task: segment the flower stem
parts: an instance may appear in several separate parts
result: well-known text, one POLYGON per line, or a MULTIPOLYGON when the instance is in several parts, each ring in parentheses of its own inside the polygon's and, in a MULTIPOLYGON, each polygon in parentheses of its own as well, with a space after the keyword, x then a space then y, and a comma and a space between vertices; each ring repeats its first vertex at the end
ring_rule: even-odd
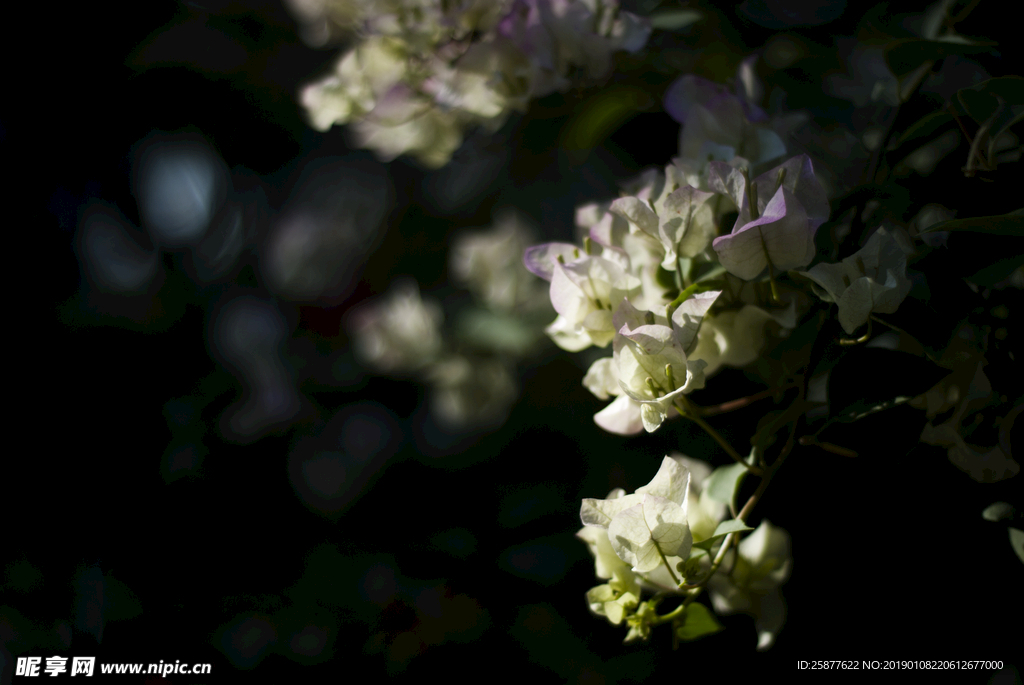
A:
POLYGON ((700 410, 691 403, 682 393, 678 398, 684 407, 676 407, 683 416, 689 418, 695 422, 717 442, 726 452, 732 458, 738 463, 743 465, 747 470, 756 475, 762 475, 761 469, 754 466, 749 465, 729 443, 714 429, 700 417, 700 410))
POLYGON ((678 586, 681 582, 675 573, 668 561, 665 555, 655 540, 655 546, 661 558, 664 565, 668 571, 673 581, 678 586))
POLYGON ((703 408, 699 410, 702 416, 711 416, 736 410, 742 408, 762 399, 770 397, 795 387, 799 387, 797 383, 790 383, 781 387, 768 389, 751 395, 726 402, 715 406, 703 408))

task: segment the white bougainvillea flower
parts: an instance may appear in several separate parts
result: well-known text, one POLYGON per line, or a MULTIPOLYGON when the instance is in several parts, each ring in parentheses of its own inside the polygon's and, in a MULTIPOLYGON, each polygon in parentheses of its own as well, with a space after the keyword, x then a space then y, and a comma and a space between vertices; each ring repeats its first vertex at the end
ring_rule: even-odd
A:
MULTIPOLYGON (((603 579, 611 579, 616 572, 629 571, 631 567, 616 555, 608 538, 607 526, 602 527, 590 525, 585 525, 576 535, 588 544, 589 551, 594 555, 596 577, 603 579)), ((607 499, 615 499, 625 496, 625 490, 618 488, 610 492, 607 499)))
POLYGON ((735 550, 730 550, 723 561, 723 568, 733 568, 732 574, 718 573, 711 577, 708 585, 714 609, 721 615, 745 613, 754 617, 758 636, 758 650, 766 650, 772 645, 785 620, 785 608, 779 588, 788 579, 792 565, 789 534, 784 530, 773 526, 766 519, 749 535, 738 544, 738 557, 735 550))
POLYGON ((857 328, 867 322, 871 312, 894 313, 910 291, 912 285, 906 274, 906 255, 891 234, 883 226, 873 234, 859 251, 835 264, 819 264, 808 271, 802 273, 824 289, 823 298, 837 303, 839 310, 839 321, 849 335, 857 328))
POLYGON ((308 85, 301 92, 300 99, 308 113, 313 127, 321 131, 327 131, 334 123, 342 123, 364 115, 375 107, 378 99, 406 77, 407 67, 404 45, 394 39, 372 36, 344 54, 335 67, 334 72, 323 79, 308 85))
POLYGON ((343 1, 288 0, 305 24, 304 36, 318 44, 352 31, 358 34, 332 74, 304 89, 301 98, 315 129, 326 130, 335 123, 353 123, 358 144, 373 149, 384 161, 409 153, 431 168, 444 165, 463 139, 463 131, 476 124, 497 131, 513 109, 525 110, 530 99, 568 88, 582 79, 602 79, 610 69, 614 51, 641 49, 651 31, 647 21, 620 9, 614 0, 462 0, 453 3, 434 0, 403 0, 343 1), (380 111, 381 97, 399 85, 410 91, 410 101, 422 110, 399 120, 380 111))
POLYGON ((680 156, 689 160, 706 160, 710 154, 713 159, 728 161, 738 156, 749 160, 754 164, 767 162, 786 153, 785 145, 777 133, 762 123, 766 117, 762 111, 737 97, 724 86, 693 75, 685 75, 674 82, 665 93, 664 102, 666 111, 683 125, 680 135, 680 156))
POLYGON ((678 257, 693 257, 703 252, 715 234, 714 218, 710 206, 705 204, 715 193, 700 190, 681 182, 682 171, 673 166, 668 166, 664 175, 657 175, 641 188, 637 196, 626 196, 612 202, 609 211, 628 222, 631 234, 641 234, 660 246, 661 267, 667 270, 676 271, 678 257))
POLYGON ((615 307, 625 299, 640 296, 641 284, 639 279, 628 273, 618 264, 607 259, 586 255, 572 262, 556 264, 552 276, 550 290, 551 302, 558 315, 547 331, 558 345, 569 351, 578 351, 590 345, 607 346, 615 335, 613 316, 615 307))
POLYGON ((804 266, 811 262, 815 253, 814 230, 809 227, 806 213, 801 205, 787 188, 781 186, 768 203, 762 215, 746 224, 735 228, 731 234, 716 238, 712 243, 722 265, 732 274, 745 280, 753 280, 771 264, 776 269, 786 270, 804 266))
POLYGON ((581 508, 581 520, 585 525, 606 529, 610 545, 618 558, 631 565, 634 572, 643 573, 654 570, 668 557, 687 557, 693 541, 687 521, 687 494, 689 489, 690 473, 682 463, 666 455, 658 472, 649 484, 637 489, 633 495, 625 495, 615 490, 606 500, 584 499, 581 508))
POLYGON ((702 293, 697 293, 685 301, 673 312, 671 323, 681 347, 689 356, 696 343, 697 337, 702 323, 711 307, 723 291, 707 291, 702 293))
POLYGON ((712 466, 706 462, 677 453, 669 455, 680 464, 689 470, 691 475, 687 500, 688 504, 687 513, 688 522, 695 540, 705 540, 713 535, 719 523, 725 519, 728 510, 726 504, 717 501, 703 495, 706 482, 713 470, 712 466))
POLYGON ((704 361, 687 359, 685 352, 674 330, 666 325, 641 325, 633 330, 625 324, 614 338, 613 354, 620 386, 624 394, 641 405, 641 416, 644 427, 648 432, 653 432, 663 423, 678 397, 704 386, 704 361))
POLYGON ((689 185, 685 185, 674 190, 666 197, 659 227, 659 236, 665 251, 665 256, 662 266, 667 270, 674 270, 679 257, 693 258, 704 251, 715 235, 715 225, 711 206, 706 203, 715 193, 700 190, 689 185))
POLYGON ((669 557, 688 555, 692 544, 692 537, 686 516, 685 508, 669 500, 645 493, 641 502, 620 512, 609 524, 608 533, 612 546, 618 556, 632 565, 632 571, 640 573, 651 571, 658 567, 669 557))
POLYGON ((579 247, 571 243, 551 242, 530 247, 525 250, 523 260, 527 269, 534 274, 550 282, 558 263, 569 263, 581 258, 586 254, 579 247))
POLYGON ((373 149, 381 160, 390 161, 403 154, 412 155, 429 168, 437 168, 447 163, 451 155, 462 143, 462 124, 454 114, 434 107, 428 99, 404 84, 397 84, 381 97, 372 111, 352 123, 354 135, 359 146, 373 149))
MULTIPOLYGON (((676 395, 656 399, 645 397, 639 401, 628 394, 624 394, 624 383, 620 382, 618 357, 595 360, 582 382, 597 398, 604 400, 613 397, 617 398, 594 416, 595 423, 604 430, 618 435, 634 435, 649 425, 653 431, 667 416, 676 395), (651 405, 645 410, 644 405, 651 405)), ((680 305, 673 314, 670 327, 665 315, 641 311, 627 301, 620 303, 612 320, 617 328, 638 329, 653 320, 661 329, 670 328, 674 339, 674 347, 685 352, 691 346, 695 346, 701 320, 719 295, 720 290, 697 294, 680 305)), ((687 380, 692 383, 699 383, 700 372, 696 370, 697 364, 688 359, 685 365, 688 375, 687 380)), ((639 390, 650 390, 645 377, 637 380, 644 385, 639 390)), ((665 378, 664 367, 656 377, 665 378)), ((673 366, 673 380, 676 380, 676 372, 673 366)))
POLYGON ((498 34, 511 40, 535 64, 534 97, 539 97, 568 87, 571 83, 567 77, 570 68, 577 67, 590 78, 604 78, 611 66, 611 56, 614 51, 625 50, 635 52, 645 45, 651 29, 647 21, 628 12, 618 10, 618 2, 595 2, 591 0, 515 0, 510 10, 497 26, 498 34))
MULTIPOLYGON (((810 230, 815 230, 828 219, 830 208, 825 190, 815 175, 812 160, 806 155, 798 155, 749 181, 754 188, 758 214, 763 214, 768 203, 775 195, 780 187, 788 188, 799 202, 807 216, 810 230)), ((751 221, 750 203, 747 197, 748 185, 741 169, 735 165, 712 161, 707 168, 707 182, 710 190, 730 196, 739 212, 733 231, 751 221)))

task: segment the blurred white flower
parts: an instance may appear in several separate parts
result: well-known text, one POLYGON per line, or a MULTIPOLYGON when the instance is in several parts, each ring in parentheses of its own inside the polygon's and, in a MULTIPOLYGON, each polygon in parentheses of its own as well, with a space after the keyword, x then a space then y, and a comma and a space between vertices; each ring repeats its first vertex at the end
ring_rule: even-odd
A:
POLYGON ((765 519, 757 528, 739 543, 738 550, 730 550, 725 557, 718 573, 711 577, 708 584, 713 606, 718 614, 747 613, 755 618, 755 626, 758 633, 758 650, 766 650, 772 645, 785 620, 785 607, 779 588, 788 579, 792 565, 789 534, 784 530, 772 525, 765 519))
POLYGON ((394 283, 387 295, 359 307, 350 314, 349 323, 355 349, 362 359, 382 371, 399 372, 420 369, 435 360, 441 350, 442 342, 440 327, 443 321, 443 314, 438 303, 423 300, 415 283, 405 278, 394 283))
POLYGON ((294 11, 305 24, 307 40, 319 44, 359 26, 361 35, 329 75, 303 88, 300 98, 314 127, 324 132, 334 124, 354 123, 358 145, 375 150, 384 161, 408 153, 430 167, 444 166, 461 143, 464 129, 479 124, 492 131, 500 127, 512 110, 524 110, 530 99, 570 87, 569 72, 575 68, 591 80, 606 77, 614 50, 640 50, 650 31, 645 21, 619 9, 617 3, 588 0, 467 0, 368 0, 362 3, 325 0, 289 0, 294 11))
POLYGON ((455 239, 450 250, 450 267, 455 278, 466 285, 481 301, 498 310, 509 311, 521 308, 534 309, 546 304, 547 296, 541 284, 524 266, 522 256, 527 247, 532 243, 532 235, 521 219, 513 212, 506 212, 496 220, 493 227, 483 232, 461 234, 455 239))
POLYGON ((429 369, 427 376, 432 384, 432 406, 440 419, 453 428, 472 426, 480 427, 502 422, 518 396, 518 389, 512 373, 502 361, 493 358, 472 360, 462 356, 451 356, 440 360, 429 369))

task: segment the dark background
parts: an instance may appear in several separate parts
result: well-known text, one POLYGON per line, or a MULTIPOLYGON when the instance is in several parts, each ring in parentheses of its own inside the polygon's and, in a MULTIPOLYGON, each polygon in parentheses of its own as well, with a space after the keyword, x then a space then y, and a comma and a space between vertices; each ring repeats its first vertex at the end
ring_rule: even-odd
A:
MULTIPOLYGON (((993 659, 1020 666, 1021 567, 1000 527, 980 519, 987 504, 1017 497, 1013 481, 980 486, 950 464, 941 449, 914 444, 924 417, 900 408, 856 425, 856 460, 799 447, 773 483, 751 524, 766 516, 793 536, 793 574, 784 590, 789 618, 773 650, 760 654, 750 617, 724 617, 726 631, 673 652, 664 628, 646 644, 621 646, 625 631, 589 614, 583 596, 596 582, 586 546, 576 539, 579 499, 648 483, 664 453, 675 449, 718 465, 726 461, 693 426, 671 421, 655 434, 622 439, 599 432, 590 418, 602 405, 580 385, 587 365, 551 346, 520 364, 521 397, 504 426, 458 435, 432 420, 421 384, 373 376, 352 357, 343 321, 346 310, 405 274, 448 307, 461 296, 447 280, 446 253, 453 230, 490 224, 493 209, 511 205, 523 210, 547 239, 569 240, 574 205, 616 194, 615 183, 675 155, 678 125, 659 111, 660 93, 679 71, 648 77, 652 104, 589 152, 571 149, 561 133, 589 94, 553 95, 455 158, 456 172, 427 172, 405 158, 383 166, 366 151, 349 149, 343 128, 320 134, 305 126, 294 96, 299 84, 325 70, 337 53, 303 46, 289 14, 277 2, 152 3, 126 14, 96 7, 34 8, 9 26, 29 39, 8 58, 14 75, 0 117, 0 139, 8 169, 9 294, 10 440, 2 482, 5 574, 0 599, 0 644, 5 684, 19 655, 97 655, 100 661, 211 661, 213 677, 168 677, 168 683, 241 682, 256 678, 318 682, 357 676, 491 678, 505 674, 547 681, 611 683, 746 670, 792 677, 799 659, 993 659), (118 208, 134 227, 142 224, 132 191, 132 161, 139 142, 162 133, 203 138, 231 170, 234 188, 253 190, 252 243, 229 273, 209 284, 192 280, 184 250, 162 254, 163 276, 148 292, 130 297, 100 293, 83 274, 75 241, 85 207, 98 200, 118 208), (317 301, 296 301, 272 292, 262 276, 260 235, 299 185, 305 171, 333 157, 390 183, 394 199, 365 260, 342 273, 336 290, 317 301), (223 303, 245 295, 276 304, 288 330, 278 352, 303 400, 295 419, 244 439, 223 428, 225 413, 249 392, 211 342, 211 318, 223 303), (339 497, 319 511, 293 487, 288 468, 302 450, 341 450, 354 459, 339 497), (468 174, 485 180, 461 191, 456 181, 468 174)), ((810 107, 818 122, 858 123, 808 72, 780 72, 792 107, 810 107)), ((761 45, 776 31, 724 11, 713 33, 739 52, 761 45)), ((705 406, 755 392, 758 386, 741 371, 724 371, 693 399, 705 406)), ((840 17, 799 34, 835 59, 833 36, 855 34, 860 16, 840 17)), ((756 405, 713 424, 740 445, 765 408, 756 405)), ((682 61, 708 73, 723 46, 697 33, 682 61)), ((996 40, 1008 38, 990 13, 974 29, 996 40)), ((954 682, 988 682, 991 672, 950 675, 954 682)), ((1000 193, 985 187, 963 201, 968 206, 1000 193)), ((908 8, 880 6, 893 25, 908 8)))

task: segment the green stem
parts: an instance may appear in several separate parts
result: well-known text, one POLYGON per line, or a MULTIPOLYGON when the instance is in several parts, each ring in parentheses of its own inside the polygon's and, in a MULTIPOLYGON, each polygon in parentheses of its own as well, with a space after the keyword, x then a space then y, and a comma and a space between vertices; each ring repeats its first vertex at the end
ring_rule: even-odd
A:
POLYGON ((691 403, 682 393, 679 397, 682 407, 676 407, 682 416, 689 418, 695 422, 723 448, 726 452, 732 458, 738 463, 743 465, 747 470, 756 475, 762 475, 761 469, 747 464, 735 449, 714 429, 700 417, 700 410, 691 403))
POLYGON ((687 603, 680 604, 676 609, 663 615, 661 615, 651 621, 651 625, 658 625, 670 622, 684 613, 687 605, 687 603))
POLYGON ((681 582, 671 567, 665 555, 655 540, 655 546, 658 551, 664 565, 668 571, 673 581, 678 586, 681 582))

